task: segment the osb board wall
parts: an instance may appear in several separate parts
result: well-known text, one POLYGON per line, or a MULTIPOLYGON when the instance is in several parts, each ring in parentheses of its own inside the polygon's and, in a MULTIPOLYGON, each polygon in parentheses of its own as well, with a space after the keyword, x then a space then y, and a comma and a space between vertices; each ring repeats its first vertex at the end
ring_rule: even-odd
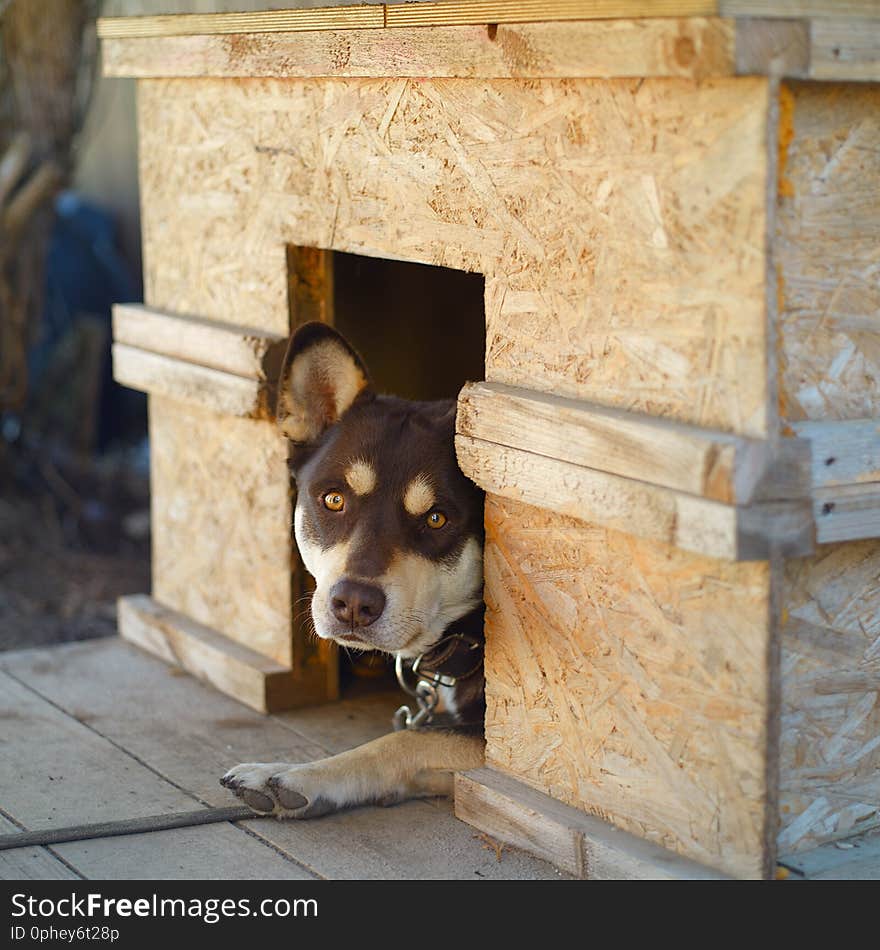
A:
POLYGON ((766 563, 733 564, 701 557, 491 496, 487 499, 487 756, 489 763, 564 801, 707 864, 746 877, 767 874, 776 815, 774 764, 768 727, 771 660, 769 648, 770 570, 766 563))
POLYGON ((667 416, 758 437, 767 431, 764 295, 766 80, 745 78, 728 80, 494 81, 460 80, 143 80, 139 85, 141 173, 147 302, 153 306, 286 333, 284 244, 314 246, 480 271, 486 275, 487 378, 667 416))
MULTIPOLYGON (((781 87, 779 176, 774 248, 778 281, 780 414, 786 421, 830 421, 880 416, 880 87, 868 85, 794 83, 781 87)), ((783 711, 780 763, 780 851, 794 851, 880 823, 880 705, 880 546, 877 541, 821 546, 813 557, 786 562, 782 603, 783 711)))
POLYGON ((779 192, 774 250, 779 283, 780 400, 782 416, 792 421, 853 419, 880 415, 880 162, 880 85, 798 83, 783 86, 780 95, 780 133, 779 192))
POLYGON ((782 719, 780 777, 780 851, 801 850, 830 839, 880 825, 880 591, 880 542, 863 542, 823 546, 817 556, 786 562, 782 644, 782 719))
POLYGON ((152 493, 153 597, 158 601, 289 667, 292 662, 291 603, 291 503, 286 458, 287 446, 269 422, 216 415, 208 411, 153 395, 150 401, 151 489, 152 493))

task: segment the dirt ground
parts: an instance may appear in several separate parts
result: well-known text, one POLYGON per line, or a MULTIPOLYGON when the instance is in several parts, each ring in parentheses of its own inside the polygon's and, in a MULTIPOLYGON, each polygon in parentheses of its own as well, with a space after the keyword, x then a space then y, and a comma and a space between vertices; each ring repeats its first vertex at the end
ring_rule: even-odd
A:
POLYGON ((149 591, 149 533, 147 481, 128 472, 121 476, 118 470, 67 472, 42 460, 37 465, 17 459, 11 467, 7 457, 6 478, 0 480, 0 651, 113 635, 116 631, 115 601, 119 595, 149 591), (18 477, 9 477, 9 468, 14 468, 18 477))

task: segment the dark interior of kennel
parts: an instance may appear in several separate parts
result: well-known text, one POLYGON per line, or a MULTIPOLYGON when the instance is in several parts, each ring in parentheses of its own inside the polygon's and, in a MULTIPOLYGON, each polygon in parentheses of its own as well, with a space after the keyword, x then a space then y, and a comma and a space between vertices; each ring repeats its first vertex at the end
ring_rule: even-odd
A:
MULTIPOLYGON (((339 252, 329 255, 328 290, 333 324, 361 354, 377 391, 417 400, 456 398, 464 382, 484 379, 485 345, 484 276, 454 269, 339 252)), ((394 677, 389 659, 380 653, 352 654, 344 651, 340 659, 340 689, 349 692, 360 689, 369 682, 385 685, 394 677)), ((297 612, 294 628, 301 631, 308 618, 297 612)), ((295 598, 295 611, 303 610, 302 596, 295 598)), ((292 312, 292 326, 301 321, 303 315, 292 312)), ((302 249, 292 249, 291 260, 302 254, 302 249)))

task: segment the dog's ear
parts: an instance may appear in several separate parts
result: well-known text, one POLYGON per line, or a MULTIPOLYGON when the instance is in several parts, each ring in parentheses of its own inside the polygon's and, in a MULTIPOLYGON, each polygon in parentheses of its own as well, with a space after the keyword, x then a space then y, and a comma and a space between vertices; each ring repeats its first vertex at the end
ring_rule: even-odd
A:
POLYGON ((370 381, 362 360, 342 336, 326 324, 311 322, 300 327, 291 338, 280 374, 276 420, 283 434, 295 442, 305 444, 313 442, 348 410, 357 397, 369 387, 370 381))

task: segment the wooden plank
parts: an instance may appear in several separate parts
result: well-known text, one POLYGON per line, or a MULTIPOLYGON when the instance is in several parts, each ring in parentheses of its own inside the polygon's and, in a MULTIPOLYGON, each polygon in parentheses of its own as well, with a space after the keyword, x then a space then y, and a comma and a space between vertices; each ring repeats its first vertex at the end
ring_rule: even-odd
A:
POLYGON ((170 663, 176 665, 259 712, 271 712, 322 701, 325 697, 323 685, 297 679, 292 670, 230 639, 176 611, 164 607, 146 595, 130 595, 118 601, 119 630, 122 637, 170 663))
MULTIPOLYGON (((286 250, 287 264, 289 321, 291 333, 304 324, 311 321, 334 324, 334 281, 333 252, 315 248, 288 245, 286 250)), ((294 543, 292 544, 290 579, 293 608, 293 654, 300 668, 309 667, 311 676, 316 676, 319 668, 324 670, 326 681, 325 698, 330 700, 339 698, 339 657, 337 644, 315 637, 310 608, 315 585, 313 578, 308 574, 294 543)), ((290 389, 289 378, 285 376, 278 379, 278 399, 275 408, 278 432, 287 436, 286 422, 291 412, 287 399, 290 389)), ((296 484, 291 482, 291 508, 295 507, 296 484)))
POLYGON ((880 675, 877 662, 880 637, 880 541, 865 541, 823 546, 814 557, 785 562, 783 613, 780 636, 783 663, 781 725, 779 849, 782 853, 806 850, 824 842, 849 837, 880 825, 880 803, 877 780, 880 769, 880 675))
POLYGON ((119 343, 114 343, 112 347, 113 370, 114 380, 125 386, 209 409, 216 413, 244 418, 265 419, 269 417, 271 400, 269 387, 258 379, 248 378, 119 343))
POLYGON ((862 420, 792 422, 791 429, 801 438, 809 439, 812 447, 811 483, 818 488, 875 482, 880 482, 880 419, 864 419, 862 420))
POLYGON ((809 25, 806 21, 745 18, 736 21, 736 73, 742 75, 758 74, 775 76, 808 77, 810 68, 810 34, 809 25))
POLYGON ((287 443, 272 424, 258 420, 221 416, 199 407, 151 395, 149 407, 151 464, 152 592, 158 602, 293 670, 308 658, 294 655, 292 631, 293 608, 290 573, 293 555, 290 477, 287 465, 287 443))
POLYGON ((827 18, 838 19, 860 17, 880 16, 880 0, 719 0, 719 15, 732 17, 805 18, 827 18))
MULTIPOLYGON (((0 880, 79 880, 80 876, 62 862, 47 849, 39 846, 12 850, 0 851, 0 880)), ((0 834, 9 834, 21 831, 21 827, 0 815, 0 834)))
POLYGON ((622 531, 712 557, 733 560, 764 560, 774 550, 798 555, 812 551, 812 519, 808 502, 784 502, 761 504, 746 508, 723 504, 662 487, 459 434, 456 438, 457 457, 463 472, 486 491, 607 528, 622 531))
POLYGON ((576 877, 591 880, 725 880, 726 876, 636 837, 603 821, 564 804, 488 767, 455 776, 455 815, 496 839, 535 854, 576 877))
POLYGON ((273 382, 277 379, 286 340, 277 335, 195 317, 169 313, 134 304, 115 304, 113 308, 113 337, 117 343, 250 379, 273 382))
POLYGON ((507 773, 557 799, 694 860, 738 877, 772 875, 774 858, 776 761, 769 731, 778 684, 770 646, 771 570, 767 562, 741 564, 708 558, 490 495, 486 504, 485 594, 487 605, 487 765, 507 773))
POLYGON ((386 26, 425 26, 474 23, 495 24, 536 20, 573 20, 593 18, 606 19, 669 16, 714 15, 717 11, 716 0, 438 0, 432 3, 409 3, 386 6, 386 26))
POLYGON ((815 490, 813 497, 813 512, 816 525, 816 539, 818 544, 880 537, 880 482, 861 485, 837 486, 815 490))
POLYGON ((875 344, 880 326, 880 284, 876 273, 880 223, 880 85, 805 83, 780 87, 780 160, 777 208, 773 254, 778 277, 779 303, 778 336, 780 415, 789 422, 880 418, 880 351, 875 344))
POLYGON ((97 18, 97 37, 104 39, 119 37, 166 36, 193 34, 231 34, 345 29, 349 30, 382 28, 385 20, 383 4, 364 4, 339 7, 218 13, 214 14, 191 14, 97 18))
POLYGON ((98 18, 97 29, 100 38, 225 34, 327 30, 375 30, 383 27, 514 23, 533 21, 561 21, 613 18, 711 16, 717 12, 716 0, 440 0, 440 2, 396 5, 367 4, 338 7, 229 13, 98 18))
POLYGON ((698 17, 685 19, 649 19, 501 25, 491 33, 481 26, 449 26, 338 33, 273 33, 248 35, 246 44, 230 37, 209 35, 105 40, 102 47, 103 75, 143 78, 168 77, 269 77, 286 78, 343 77, 544 78, 670 76, 701 78, 734 74, 732 22, 698 17))
POLYGON ((880 5, 876 6, 875 19, 840 20, 836 19, 816 19, 810 24, 811 40, 811 62, 810 77, 816 79, 835 80, 880 81, 880 5))
POLYGON ((481 439, 612 474, 727 503, 745 505, 758 498, 775 499, 808 496, 810 486, 808 446, 789 439, 780 446, 791 464, 777 464, 769 442, 742 438, 639 413, 606 408, 581 401, 495 383, 467 383, 460 393, 456 427, 460 435, 481 439))
POLYGON ((144 80, 138 84, 146 296, 151 307, 203 314, 286 335, 289 320, 285 248, 292 244, 435 264, 486 274, 487 379, 544 390, 756 438, 767 436, 765 254, 765 224, 767 83, 760 78, 706 81, 573 80, 560 84, 512 80, 434 81, 340 79, 333 82, 271 80, 144 80), (621 275, 635 272, 640 281, 623 281, 621 275))

